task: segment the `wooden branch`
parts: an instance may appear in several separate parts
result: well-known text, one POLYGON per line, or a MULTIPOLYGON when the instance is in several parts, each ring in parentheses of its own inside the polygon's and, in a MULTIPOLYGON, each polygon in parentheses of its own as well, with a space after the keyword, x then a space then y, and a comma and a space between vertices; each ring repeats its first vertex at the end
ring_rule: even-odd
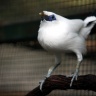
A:
POLYGON ((42 88, 43 91, 40 91, 39 86, 34 89, 25 96, 46 96, 47 95, 52 91, 57 89, 62 90, 72 89, 79 90, 88 90, 95 91, 96 93, 96 75, 92 75, 90 74, 88 75, 84 75, 78 76, 78 80, 73 82, 72 88, 71 86, 70 88, 71 77, 67 77, 62 75, 53 75, 46 79, 46 80, 43 86, 43 90, 42 88))

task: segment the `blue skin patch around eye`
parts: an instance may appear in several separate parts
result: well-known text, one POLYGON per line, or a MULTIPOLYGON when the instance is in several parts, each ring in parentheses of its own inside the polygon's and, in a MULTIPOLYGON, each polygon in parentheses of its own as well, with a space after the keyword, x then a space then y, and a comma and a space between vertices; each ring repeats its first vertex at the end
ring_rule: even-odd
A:
POLYGON ((51 16, 45 16, 45 20, 47 21, 51 21, 56 20, 56 17, 53 15, 49 15, 51 16))

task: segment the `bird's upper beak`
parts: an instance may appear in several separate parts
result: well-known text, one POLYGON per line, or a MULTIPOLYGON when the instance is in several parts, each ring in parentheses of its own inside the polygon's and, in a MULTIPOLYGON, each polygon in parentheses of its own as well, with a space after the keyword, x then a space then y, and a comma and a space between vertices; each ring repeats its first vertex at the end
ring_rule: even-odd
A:
POLYGON ((42 16, 44 15, 44 12, 40 12, 39 15, 42 16))
POLYGON ((44 12, 40 12, 39 15, 42 16, 40 17, 45 16, 44 12))
POLYGON ((45 12, 40 12, 39 15, 40 15, 42 20, 44 20, 44 19, 47 15, 43 13, 45 12))

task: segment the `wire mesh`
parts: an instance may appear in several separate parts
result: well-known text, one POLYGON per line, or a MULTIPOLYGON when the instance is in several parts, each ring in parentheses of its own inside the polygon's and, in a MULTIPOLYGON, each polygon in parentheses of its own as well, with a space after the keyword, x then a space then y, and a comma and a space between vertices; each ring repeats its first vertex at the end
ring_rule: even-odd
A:
MULTIPOLYGON (((4 43, 0 44, 0 96, 23 96, 28 92, 37 86, 38 86, 40 80, 43 79, 47 72, 49 67, 53 65, 54 63, 54 55, 45 51, 42 49, 38 48, 38 43, 31 40, 26 42, 20 41, 13 43, 4 43)), ((4 41, 6 42, 12 35, 13 32, 17 37, 19 36, 21 38, 18 32, 19 32, 23 33, 21 35, 26 37, 23 32, 25 30, 21 30, 21 26, 22 25, 18 25, 22 22, 25 23, 30 21, 34 22, 38 20, 40 21, 40 17, 38 15, 39 12, 43 10, 47 10, 52 11, 64 16, 69 16, 78 14, 82 14, 91 12, 95 9, 96 5, 96 0, 6 0, 0 0, 0 35, 1 37, 6 35, 8 39, 4 41), (18 29, 17 31, 15 27, 13 28, 12 25, 16 24, 20 27, 18 29), (15 30, 11 30, 11 28, 12 27, 13 29, 15 30), (11 26, 11 27, 9 28, 9 24, 11 26), (3 31, 6 29, 7 31, 3 31), (7 29, 6 28, 7 25, 7 29)), ((89 74, 96 74, 96 34, 92 34, 94 35, 89 36, 86 43, 88 51, 86 55, 84 56, 84 60, 80 68, 80 75, 89 74)), ((76 63, 76 56, 73 54, 63 54, 62 60, 62 64, 55 70, 53 74, 57 74, 68 75, 74 72, 76 63)), ((61 91, 56 90, 58 91, 53 91, 49 96, 76 96, 96 96, 96 93, 91 91, 85 91, 81 90, 77 91, 73 90, 61 91)), ((26 34, 27 33, 31 30, 26 30, 26 34)), ((31 34, 33 33, 35 29, 34 30, 33 29, 31 34)), ((25 28, 25 24, 22 28, 25 28)), ((12 40, 14 41, 15 36, 12 40)), ((34 27, 35 26, 31 27, 34 28, 34 27)))

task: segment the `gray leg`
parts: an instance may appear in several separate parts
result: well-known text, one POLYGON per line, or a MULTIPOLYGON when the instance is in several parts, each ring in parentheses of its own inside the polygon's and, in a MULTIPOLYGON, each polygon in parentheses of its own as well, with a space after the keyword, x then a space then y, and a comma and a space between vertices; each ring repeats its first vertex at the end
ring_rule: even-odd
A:
POLYGON ((83 59, 81 52, 77 51, 76 50, 77 59, 78 59, 76 67, 76 69, 71 80, 70 87, 71 87, 74 80, 75 78, 77 80, 78 75, 81 62, 83 59))
POLYGON ((55 58, 55 65, 49 68, 48 72, 46 76, 46 77, 50 77, 50 76, 55 69, 61 64, 61 56, 60 55, 56 55, 55 58))
POLYGON ((50 77, 50 76, 55 69, 61 64, 59 63, 54 66, 50 67, 46 76, 46 77, 50 77))
POLYGON ((40 82, 40 89, 42 92, 42 87, 46 79, 46 78, 50 77, 50 76, 55 69, 61 64, 61 55, 56 55, 55 58, 55 62, 56 64, 54 66, 50 67, 47 74, 45 79, 40 82))

